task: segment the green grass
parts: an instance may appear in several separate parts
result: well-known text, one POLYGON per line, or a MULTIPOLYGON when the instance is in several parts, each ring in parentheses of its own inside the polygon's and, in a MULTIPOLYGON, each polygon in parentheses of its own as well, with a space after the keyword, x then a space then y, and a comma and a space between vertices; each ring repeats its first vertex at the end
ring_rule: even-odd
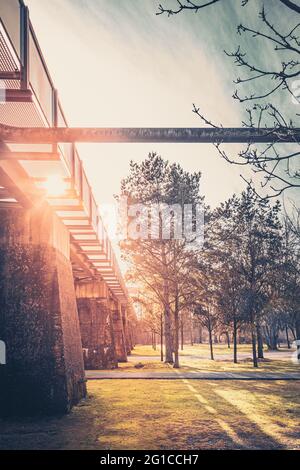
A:
MULTIPOLYGON (((78 406, 67 416, 43 419, 25 419, 14 421, 0 421, 0 449, 93 449, 98 450, 125 449, 242 449, 300 449, 300 404, 299 381, 258 381, 160 380, 130 380, 104 380, 88 382, 89 397, 78 406)), ((208 345, 186 346, 181 357, 181 370, 188 372, 197 371, 248 372, 254 370, 251 361, 240 359, 238 364, 233 364, 229 353, 233 352, 223 345, 215 345, 216 361, 208 360, 208 345)), ((121 364, 119 370, 134 373, 141 370, 134 368, 136 363, 143 362, 145 372, 173 372, 169 366, 160 362, 160 350, 155 351, 149 346, 136 346, 130 362, 121 364)), ((299 366, 278 354, 275 358, 260 363, 258 372, 299 372, 299 366)), ((248 345, 241 345, 239 351, 249 353, 252 348, 248 345)))
POLYGON ((124 449, 237 449, 242 448, 255 449, 294 448, 300 449, 300 409, 299 382, 237 382, 189 381, 185 383, 181 380, 172 381, 164 380, 108 380, 88 382, 89 398, 73 410, 70 415, 59 418, 33 419, 14 421, 0 421, 0 449, 95 449, 99 450, 124 449))
MULTIPOLYGON (((136 345, 132 353, 133 356, 150 356, 148 357, 160 356, 160 347, 158 344, 155 351, 151 345, 136 345)), ((179 351, 180 355, 183 356, 197 353, 209 355, 209 345, 205 343, 204 344, 184 345, 184 349, 179 351)), ((229 348, 224 344, 215 344, 214 347, 214 351, 218 354, 233 354, 233 347, 229 348)), ((251 353, 251 344, 243 344, 238 346, 238 352, 246 352, 251 353)))
MULTIPOLYGON (((233 350, 222 344, 218 344, 214 346, 215 360, 209 359, 209 346, 206 344, 197 345, 191 346, 185 346, 183 351, 180 351, 180 363, 182 371, 191 372, 249 372, 255 370, 259 372, 275 372, 287 373, 300 372, 299 364, 295 364, 288 358, 281 356, 281 353, 287 353, 291 355, 293 351, 286 349, 281 349, 275 353, 274 359, 267 358, 259 361, 259 368, 254 370, 251 358, 245 358, 239 357, 238 364, 234 364, 232 358, 233 350)), ((141 361, 145 367, 141 370, 146 370, 147 372, 163 370, 165 372, 170 369, 164 364, 160 363, 160 350, 159 346, 155 352, 150 345, 137 345, 134 349, 132 355, 132 362, 120 365, 120 371, 125 371, 136 372, 134 365, 141 361), (143 356, 140 361, 139 356, 143 356)), ((251 355, 251 345, 239 345, 238 349, 239 353, 247 353, 251 355)))
POLYGON ((133 350, 131 354, 133 356, 147 356, 151 357, 160 356, 160 348, 158 345, 156 350, 153 349, 152 346, 148 345, 136 345, 133 350))
MULTIPOLYGON (((209 356, 209 346, 206 342, 202 344, 184 345, 184 349, 179 351, 179 355, 183 357, 189 355, 202 355, 209 356)), ((160 356, 160 347, 159 345, 155 351, 151 345, 136 345, 132 352, 132 356, 145 356, 154 357, 160 356)), ((215 355, 217 356, 221 354, 231 356, 233 355, 233 347, 228 348, 228 346, 224 344, 215 344, 213 347, 215 355)), ((252 348, 250 344, 242 344, 238 346, 238 353, 247 353, 251 355, 252 351, 252 348)), ((291 353, 292 350, 288 350, 287 348, 281 348, 277 351, 280 356, 280 352, 287 352, 291 353)), ((267 349, 265 346, 265 350, 267 353, 267 349)))

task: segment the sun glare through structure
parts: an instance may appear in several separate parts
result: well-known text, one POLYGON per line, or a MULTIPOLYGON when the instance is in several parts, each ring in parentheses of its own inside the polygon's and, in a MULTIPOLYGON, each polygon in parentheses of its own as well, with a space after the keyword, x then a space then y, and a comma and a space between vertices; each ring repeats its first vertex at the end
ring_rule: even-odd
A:
POLYGON ((66 192, 68 188, 67 187, 67 182, 59 175, 49 175, 43 184, 43 188, 46 192, 49 197, 54 197, 63 196, 66 192))

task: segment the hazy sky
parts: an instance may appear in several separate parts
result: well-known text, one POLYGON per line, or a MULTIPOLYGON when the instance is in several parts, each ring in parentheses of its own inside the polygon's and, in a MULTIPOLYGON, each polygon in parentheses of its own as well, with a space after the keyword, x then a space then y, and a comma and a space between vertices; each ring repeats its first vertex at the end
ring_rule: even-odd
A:
MULTIPOLYGON (((70 125, 83 126, 202 126, 201 122, 192 112, 192 103, 196 103, 206 115, 226 126, 240 125, 243 109, 231 96, 236 86, 232 82, 238 73, 231 60, 225 56, 223 49, 234 50, 241 39, 236 33, 236 27, 244 14, 243 21, 250 25, 256 24, 261 0, 252 0, 246 8, 240 8, 241 0, 226 0, 197 14, 188 12, 169 18, 165 15, 155 16, 159 3, 174 5, 175 0, 25 0, 30 8, 31 18, 70 125)), ((202 191, 208 203, 214 206, 245 186, 239 176, 241 168, 230 165, 221 159, 212 145, 194 144, 125 144, 81 146, 81 155, 99 205, 109 202, 119 190, 121 178, 128 173, 130 159, 143 160, 150 151, 155 151, 171 161, 179 161, 186 170, 202 170, 202 191)), ((250 53, 264 61, 275 61, 273 50, 254 50, 250 48, 250 53)), ((266 4, 274 17, 280 15, 280 7, 274 12, 274 0, 267 0, 266 4)), ((239 146, 232 146, 235 152, 239 146)))

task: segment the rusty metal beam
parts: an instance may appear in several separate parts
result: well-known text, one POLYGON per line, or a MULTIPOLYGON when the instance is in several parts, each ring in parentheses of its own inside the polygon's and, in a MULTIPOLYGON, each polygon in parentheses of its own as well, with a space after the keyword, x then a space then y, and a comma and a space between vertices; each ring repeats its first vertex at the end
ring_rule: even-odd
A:
MULTIPOLYGON (((82 239, 75 239, 73 236, 72 239, 74 242, 75 243, 82 247, 82 246, 86 247, 97 246, 95 247, 102 246, 100 241, 95 239, 96 240, 82 239)), ((101 250, 102 252, 102 247, 101 250)))
POLYGON ((21 80, 21 72, 17 71, 1 71, 0 74, 0 80, 21 80))
POLYGON ((60 160, 60 156, 59 154, 55 152, 51 153, 45 152, 0 152, 0 160, 10 160, 31 161, 58 161, 60 160))
MULTIPOLYGON (((79 247, 80 251, 86 255, 92 255, 99 254, 103 253, 103 251, 101 247, 99 247, 99 250, 84 250, 80 245, 79 247)), ((89 258, 87 259, 93 263, 95 261, 91 261, 89 258)), ((76 244, 79 245, 77 241, 76 240, 76 244)), ((85 244, 84 246, 86 246, 85 244)))
MULTIPOLYGON (((81 231, 81 229, 86 227, 92 230, 92 226, 90 225, 81 225, 83 224, 73 225, 65 224, 66 226, 69 230, 69 231, 74 230, 80 229, 81 231)), ((61 219, 64 220, 66 219, 61 219)))
MULTIPOLYGON (((66 205, 52 204, 51 201, 48 201, 50 206, 52 207, 52 209, 58 212, 83 212, 84 209, 82 205, 75 205, 77 206, 71 205, 66 205)), ((65 219, 65 217, 64 216, 60 216, 60 218, 65 219)), ((73 218, 72 216, 72 220, 74 220, 73 218)), ((77 216, 73 217, 76 218, 76 217, 77 216)))
POLYGON ((6 102, 23 102, 27 103, 28 102, 32 102, 33 96, 31 91, 26 89, 27 90, 25 90, 6 89, 5 92, 5 98, 6 102))
POLYGON ((5 187, 10 194, 25 208, 31 208, 36 203, 41 201, 41 193, 28 178, 28 176, 26 172, 20 165, 17 161, 8 161, 2 160, 0 163, 0 182, 1 186, 5 187))
MULTIPOLYGON (((79 216, 73 215, 75 216, 62 216, 61 219, 65 221, 71 220, 78 221, 85 221, 89 220, 89 217, 87 216, 79 216)), ((79 228, 81 228, 85 227, 85 225, 79 225, 79 228)), ((54 205, 51 206, 54 207, 54 205)), ((69 211, 69 210, 70 209, 66 210, 69 211)), ((88 224, 87 227, 89 227, 88 224)))
POLYGON ((83 253, 79 251, 78 250, 74 244, 71 244, 70 249, 70 257, 72 262, 76 267, 80 267, 83 271, 82 270, 83 275, 88 277, 91 276, 95 276, 98 274, 97 271, 92 265, 83 253))
POLYGON ((300 141, 300 129, 282 129, 266 128, 262 129, 250 128, 24 128, 12 127, 0 124, 0 141, 6 142, 23 143, 46 143, 69 142, 110 143, 218 143, 270 143, 275 142, 294 143, 300 141))

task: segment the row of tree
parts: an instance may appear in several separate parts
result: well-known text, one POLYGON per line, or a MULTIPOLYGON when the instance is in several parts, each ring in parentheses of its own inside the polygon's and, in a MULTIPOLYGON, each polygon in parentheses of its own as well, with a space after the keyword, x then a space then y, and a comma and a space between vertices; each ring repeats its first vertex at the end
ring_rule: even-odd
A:
MULTIPOLYGON (((136 231, 141 233, 141 237, 127 238, 121 245, 123 256, 129 266, 128 279, 139 287, 139 295, 136 299, 147 313, 147 321, 153 333, 164 335, 165 351, 165 361, 179 368, 179 346, 184 322, 189 322, 192 314, 207 331, 213 360, 213 336, 224 332, 228 339, 232 338, 234 347, 234 362, 237 362, 238 333, 242 329, 251 338, 254 368, 258 366, 258 358, 263 358, 263 342, 271 349, 277 349, 279 331, 284 330, 289 332, 293 339, 300 338, 300 286, 299 273, 300 261, 299 214, 287 215, 278 202, 274 203, 267 199, 260 199, 249 186, 240 196, 233 195, 230 199, 213 210, 206 206, 200 194, 200 173, 186 173, 180 165, 169 163, 153 152, 142 164, 131 163, 129 176, 122 182, 122 195, 127 197, 130 205, 137 208, 137 212, 131 211, 132 220, 128 222, 137 226, 136 231), (182 237, 175 236, 175 224, 178 213, 175 208, 188 205, 201 206, 205 213, 204 244, 200 247, 182 232, 182 237), (151 230, 152 221, 149 215, 153 206, 159 208, 159 237, 145 237, 145 224, 151 230), (165 225, 171 228, 169 237, 161 236, 167 232, 165 225), (141 212, 141 206, 150 210, 141 212)), ((195 231, 197 221, 195 211, 192 224, 195 231)), ((182 214, 182 226, 185 220, 182 214)))

